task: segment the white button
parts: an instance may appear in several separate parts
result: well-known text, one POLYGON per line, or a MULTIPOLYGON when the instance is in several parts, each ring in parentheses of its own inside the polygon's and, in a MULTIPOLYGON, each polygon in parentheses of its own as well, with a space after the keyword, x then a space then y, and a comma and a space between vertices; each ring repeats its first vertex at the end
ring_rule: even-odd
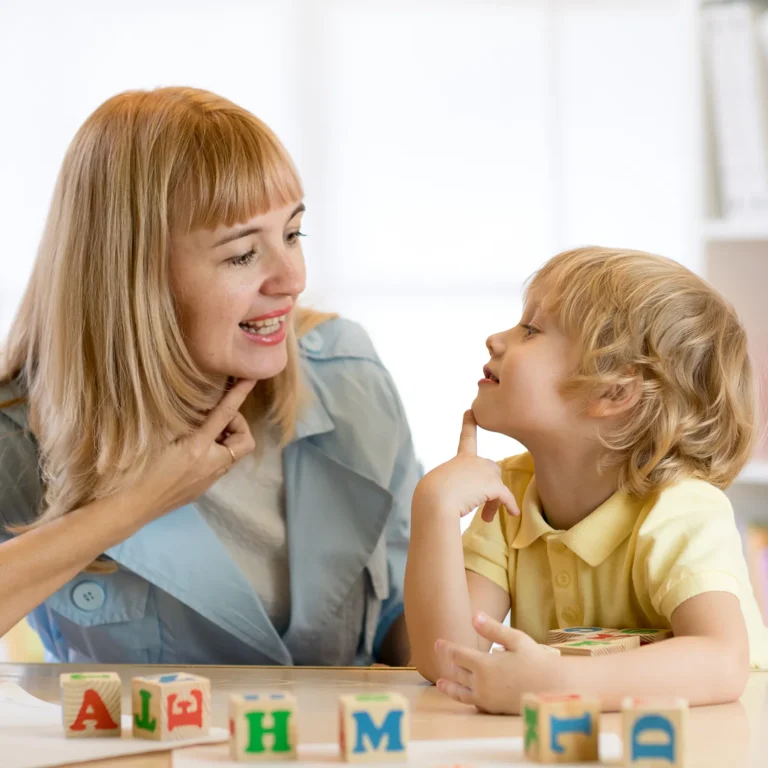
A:
POLYGON ((322 336, 317 330, 312 330, 301 338, 301 344, 307 351, 314 352, 318 352, 322 350, 324 343, 322 336))
POLYGON ((76 585, 73 590, 71 597, 72 601, 77 608, 86 611, 95 611, 102 607, 105 601, 105 591, 98 583, 91 581, 83 581, 76 585))

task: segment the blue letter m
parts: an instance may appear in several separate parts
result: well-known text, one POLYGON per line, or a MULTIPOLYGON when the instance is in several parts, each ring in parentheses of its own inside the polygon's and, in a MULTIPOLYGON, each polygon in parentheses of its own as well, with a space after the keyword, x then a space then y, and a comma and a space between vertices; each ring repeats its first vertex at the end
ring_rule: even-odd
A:
POLYGON ((366 736, 370 742, 372 751, 378 749, 383 737, 387 736, 386 752, 403 751, 401 732, 402 722, 404 714, 403 710, 393 710, 388 712, 382 725, 379 729, 373 721, 370 712, 362 711, 352 713, 356 726, 355 746, 353 750, 354 754, 362 754, 366 752, 363 741, 366 736))

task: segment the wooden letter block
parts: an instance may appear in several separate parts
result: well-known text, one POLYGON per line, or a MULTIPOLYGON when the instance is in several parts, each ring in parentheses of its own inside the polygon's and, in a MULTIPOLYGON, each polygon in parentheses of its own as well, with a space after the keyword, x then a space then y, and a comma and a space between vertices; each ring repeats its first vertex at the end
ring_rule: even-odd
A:
POLYGON ((269 761, 297 759, 296 700, 292 695, 280 693, 230 695, 229 704, 230 755, 233 761, 269 761))
POLYGON ((72 738, 105 737, 121 737, 121 678, 115 673, 92 673, 84 674, 60 674, 61 701, 65 736, 72 738))
POLYGON ((615 630, 598 627, 570 627, 568 628, 561 628, 549 630, 547 636, 546 643, 550 645, 562 643, 598 633, 613 633, 615 630))
POLYGON ((573 641, 557 644, 551 647, 558 649, 562 655, 571 655, 594 656, 624 652, 640 646, 640 639, 634 635, 627 637, 612 637, 608 639, 593 639, 588 637, 573 641))
POLYGON ((624 765, 634 768, 681 768, 685 765, 686 731, 688 708, 687 700, 680 698, 662 698, 651 697, 640 699, 625 699, 622 705, 622 725, 624 745, 624 765))
POLYGON ((529 759, 541 763, 592 762, 598 760, 598 752, 600 713, 600 703, 598 698, 577 695, 545 695, 525 694, 522 698, 522 710, 525 754, 529 759))
POLYGON ((408 701, 401 694, 392 693, 388 694, 365 694, 342 696, 340 700, 340 750, 342 759, 348 762, 405 762, 407 758, 407 747, 410 731, 410 719, 408 701))
POLYGON ((671 638, 673 634, 671 629, 641 629, 626 629, 612 630, 611 634, 615 636, 625 637, 626 636, 636 636, 640 638, 641 645, 645 645, 671 638))
POLYGON ((158 740, 178 740, 208 735, 210 719, 210 680, 194 675, 177 673, 132 678, 133 736, 139 738, 158 740))

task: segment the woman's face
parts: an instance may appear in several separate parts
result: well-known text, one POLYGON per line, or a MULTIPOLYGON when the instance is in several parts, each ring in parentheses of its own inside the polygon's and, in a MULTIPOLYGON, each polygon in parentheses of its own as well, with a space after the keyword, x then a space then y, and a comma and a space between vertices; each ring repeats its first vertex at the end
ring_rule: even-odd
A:
POLYGON ((214 230, 202 229, 172 236, 170 269, 172 290, 180 315, 180 322, 190 354, 198 366, 208 375, 261 380, 277 376, 287 365, 286 339, 289 315, 305 285, 305 265, 299 237, 304 205, 298 201, 283 208, 275 209, 232 227, 219 227, 214 230))

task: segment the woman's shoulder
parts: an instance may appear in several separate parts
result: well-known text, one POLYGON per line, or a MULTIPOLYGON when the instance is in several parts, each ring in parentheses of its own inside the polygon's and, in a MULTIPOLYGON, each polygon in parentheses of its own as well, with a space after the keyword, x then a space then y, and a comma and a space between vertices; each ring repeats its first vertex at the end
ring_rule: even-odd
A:
POLYGON ((356 360, 365 361, 382 365, 370 337, 361 325, 344 317, 336 316, 319 324, 299 338, 299 345, 302 355, 310 361, 343 360, 356 360))
POLYGON ((398 424, 405 421, 404 409, 392 376, 380 360, 370 336, 360 324, 342 317, 335 317, 318 325, 299 339, 300 349, 312 388, 334 420, 366 425, 372 420, 398 424))
POLYGON ((27 407, 24 393, 16 380, 7 381, 0 381, 0 435, 10 432, 15 432, 20 429, 27 430, 27 407))
POLYGON ((27 408, 21 391, 15 382, 2 382, 0 386, 0 539, 3 534, 2 525, 30 522, 36 515, 41 496, 41 488, 38 470, 37 446, 27 424, 27 408))

